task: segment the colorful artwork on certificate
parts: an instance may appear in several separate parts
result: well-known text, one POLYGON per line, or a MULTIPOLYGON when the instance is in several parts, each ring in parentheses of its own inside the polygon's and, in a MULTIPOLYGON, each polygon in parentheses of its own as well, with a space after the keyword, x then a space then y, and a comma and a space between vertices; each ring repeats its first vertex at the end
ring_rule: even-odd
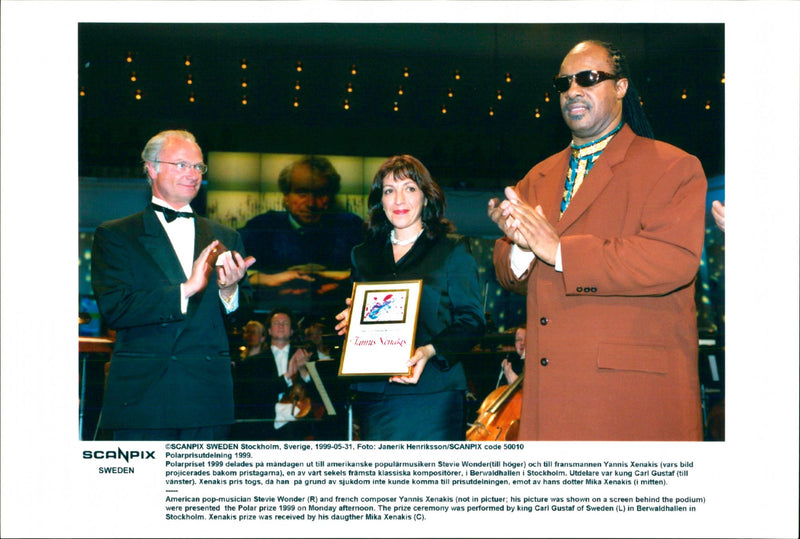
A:
POLYGON ((376 323, 404 323, 406 318, 406 311, 409 291, 406 288, 401 290, 383 290, 367 292, 364 297, 361 322, 365 324, 376 323))

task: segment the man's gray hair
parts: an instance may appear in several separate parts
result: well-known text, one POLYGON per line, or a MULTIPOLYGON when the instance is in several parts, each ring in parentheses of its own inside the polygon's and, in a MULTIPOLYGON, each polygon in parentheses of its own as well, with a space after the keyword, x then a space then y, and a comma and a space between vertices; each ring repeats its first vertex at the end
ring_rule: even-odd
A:
POLYGON ((146 144, 141 154, 144 172, 149 182, 152 183, 152 179, 147 170, 147 162, 153 162, 157 173, 160 169, 160 165, 154 162, 159 160, 160 154, 167 140, 171 138, 180 138, 196 144, 195 136, 191 133, 185 130, 165 130, 151 137, 146 144))

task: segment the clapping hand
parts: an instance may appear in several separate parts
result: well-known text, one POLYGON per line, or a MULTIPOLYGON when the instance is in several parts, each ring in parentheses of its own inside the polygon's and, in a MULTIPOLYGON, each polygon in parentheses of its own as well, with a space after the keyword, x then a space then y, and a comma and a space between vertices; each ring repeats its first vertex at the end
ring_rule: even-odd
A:
POLYGON ((488 215, 498 226, 503 233, 521 249, 533 252, 538 258, 551 265, 555 264, 556 254, 560 239, 554 227, 547 219, 540 204, 535 208, 523 201, 511 187, 506 187, 504 193, 507 198, 501 202, 496 199, 491 199, 488 204, 488 215))
POLYGON ((245 276, 247 269, 255 263, 255 258, 251 256, 244 258, 237 251, 226 251, 219 255, 216 263, 217 273, 217 282, 219 289, 223 296, 228 298, 232 296, 236 290, 239 281, 245 276))

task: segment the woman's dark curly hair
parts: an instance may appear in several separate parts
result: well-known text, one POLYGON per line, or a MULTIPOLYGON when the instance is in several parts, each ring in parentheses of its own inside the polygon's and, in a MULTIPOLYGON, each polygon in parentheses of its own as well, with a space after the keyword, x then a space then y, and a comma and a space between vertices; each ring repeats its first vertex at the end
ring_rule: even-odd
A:
POLYGON ((432 239, 453 231, 454 227, 444 216, 446 205, 445 195, 441 188, 435 183, 426 167, 417 159, 410 155, 399 155, 391 158, 382 164, 374 176, 368 199, 369 214, 368 225, 368 232, 372 238, 385 238, 393 228, 385 213, 382 203, 384 178, 390 174, 396 179, 412 179, 422 191, 426 203, 423 207, 421 216, 426 236, 432 239))

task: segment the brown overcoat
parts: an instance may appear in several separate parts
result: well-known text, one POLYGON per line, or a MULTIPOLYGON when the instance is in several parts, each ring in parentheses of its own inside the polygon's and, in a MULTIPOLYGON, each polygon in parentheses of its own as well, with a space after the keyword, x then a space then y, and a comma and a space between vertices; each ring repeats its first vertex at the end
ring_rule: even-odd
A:
POLYGON ((540 204, 560 236, 563 273, 536 258, 519 280, 509 266, 511 243, 506 237, 496 241, 494 263, 501 286, 527 295, 527 345, 520 440, 702 440, 702 426, 697 363, 698 342, 694 285, 703 247, 706 180, 699 159, 665 143, 637 136, 625 125, 601 154, 560 220, 559 214, 569 156, 569 148, 537 164, 515 187, 521 198, 534 206, 540 204))

